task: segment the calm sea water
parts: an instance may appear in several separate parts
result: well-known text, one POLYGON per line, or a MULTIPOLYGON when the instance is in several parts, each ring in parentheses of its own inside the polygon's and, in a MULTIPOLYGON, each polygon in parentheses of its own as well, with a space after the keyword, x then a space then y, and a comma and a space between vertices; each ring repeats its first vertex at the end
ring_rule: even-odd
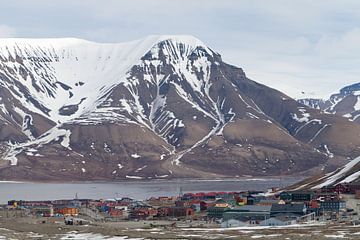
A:
POLYGON ((180 190, 184 193, 189 192, 233 191, 256 190, 266 190, 272 187, 284 187, 301 180, 300 178, 287 177, 280 179, 273 178, 263 179, 247 179, 225 180, 174 180, 168 181, 164 180, 160 181, 137 182, 115 182, 95 183, 91 182, 81 183, 39 183, 17 182, 0 182, 0 203, 5 203, 9 200, 13 199, 20 200, 44 200, 67 199, 73 199, 76 194, 79 198, 104 199, 112 198, 129 197, 137 199, 145 199, 154 196, 174 196, 179 194, 180 190))

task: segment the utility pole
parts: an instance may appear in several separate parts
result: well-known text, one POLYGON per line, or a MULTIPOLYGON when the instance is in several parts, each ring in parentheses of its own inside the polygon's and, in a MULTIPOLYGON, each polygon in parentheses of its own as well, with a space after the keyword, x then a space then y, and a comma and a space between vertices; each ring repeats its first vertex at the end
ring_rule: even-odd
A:
POLYGON ((180 185, 179 190, 179 197, 182 197, 183 195, 182 187, 180 185))

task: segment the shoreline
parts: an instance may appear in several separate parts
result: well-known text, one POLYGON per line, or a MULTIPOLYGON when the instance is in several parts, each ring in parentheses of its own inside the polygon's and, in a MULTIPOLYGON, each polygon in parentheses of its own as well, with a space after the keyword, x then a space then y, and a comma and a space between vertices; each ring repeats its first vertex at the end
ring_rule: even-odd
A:
POLYGON ((82 199, 113 199, 121 197, 128 197, 136 199, 146 199, 152 197, 157 197, 170 195, 173 196, 178 196, 180 191, 184 193, 205 192, 223 192, 246 191, 248 190, 255 191, 259 190, 266 191, 271 188, 285 187, 301 180, 301 179, 293 177, 287 178, 278 178, 258 179, 260 178, 216 179, 210 179, 162 180, 142 181, 120 182, 95 181, 83 182, 0 182, 0 202, 5 203, 10 200, 39 200, 72 199, 77 195, 82 199))
POLYGON ((302 176, 302 177, 290 175, 288 176, 280 176, 282 177, 276 176, 245 177, 217 178, 213 179, 207 178, 183 178, 161 179, 148 179, 114 180, 76 180, 72 181, 50 180, 0 180, 0 184, 31 184, 31 183, 38 184, 109 184, 124 183, 128 184, 135 183, 137 184, 142 183, 146 184, 149 183, 157 183, 166 182, 170 183, 185 182, 218 182, 255 181, 281 180, 298 179, 299 182, 307 178, 307 176, 302 176))

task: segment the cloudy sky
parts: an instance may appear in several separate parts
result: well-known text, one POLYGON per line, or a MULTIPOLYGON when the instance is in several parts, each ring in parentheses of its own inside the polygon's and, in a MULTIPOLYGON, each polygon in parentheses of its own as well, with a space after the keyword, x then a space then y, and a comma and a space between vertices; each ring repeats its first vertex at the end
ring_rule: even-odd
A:
POLYGON ((294 97, 325 97, 343 86, 360 80, 360 1, 356 0, 270 0, 156 0, 21 0, 0 0, 0 37, 24 37, 29 38, 52 37, 77 37, 100 42, 121 42, 140 38, 152 34, 186 34, 196 36, 213 49, 222 54, 224 60, 232 64, 242 67, 250 78, 279 89, 294 97))

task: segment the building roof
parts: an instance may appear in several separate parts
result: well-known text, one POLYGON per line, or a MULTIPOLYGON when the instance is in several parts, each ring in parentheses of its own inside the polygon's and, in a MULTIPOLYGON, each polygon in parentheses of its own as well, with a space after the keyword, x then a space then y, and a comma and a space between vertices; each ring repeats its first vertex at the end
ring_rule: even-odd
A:
POLYGON ((266 203, 276 204, 279 203, 280 200, 272 199, 261 199, 259 202, 259 204, 266 203))
POLYGON ((315 191, 308 191, 298 190, 296 191, 292 191, 288 193, 293 194, 310 195, 308 194, 312 195, 315 194, 315 191))
POLYGON ((278 213, 280 212, 287 213, 300 212, 298 213, 304 212, 305 204, 303 203, 295 203, 291 204, 273 204, 271 207, 271 213, 278 213))
POLYGON ((292 213, 277 213, 279 214, 275 214, 271 217, 274 218, 284 221, 285 220, 294 220, 298 219, 301 215, 292 213))
POLYGON ((267 218, 269 218, 270 215, 268 213, 260 212, 257 213, 253 212, 234 212, 228 211, 230 212, 224 212, 223 217, 223 221, 231 220, 232 219, 241 221, 256 220, 263 220, 267 218))
POLYGON ((270 212, 271 208, 271 206, 267 206, 251 205, 246 205, 242 206, 239 206, 234 208, 228 211, 241 212, 270 212))

